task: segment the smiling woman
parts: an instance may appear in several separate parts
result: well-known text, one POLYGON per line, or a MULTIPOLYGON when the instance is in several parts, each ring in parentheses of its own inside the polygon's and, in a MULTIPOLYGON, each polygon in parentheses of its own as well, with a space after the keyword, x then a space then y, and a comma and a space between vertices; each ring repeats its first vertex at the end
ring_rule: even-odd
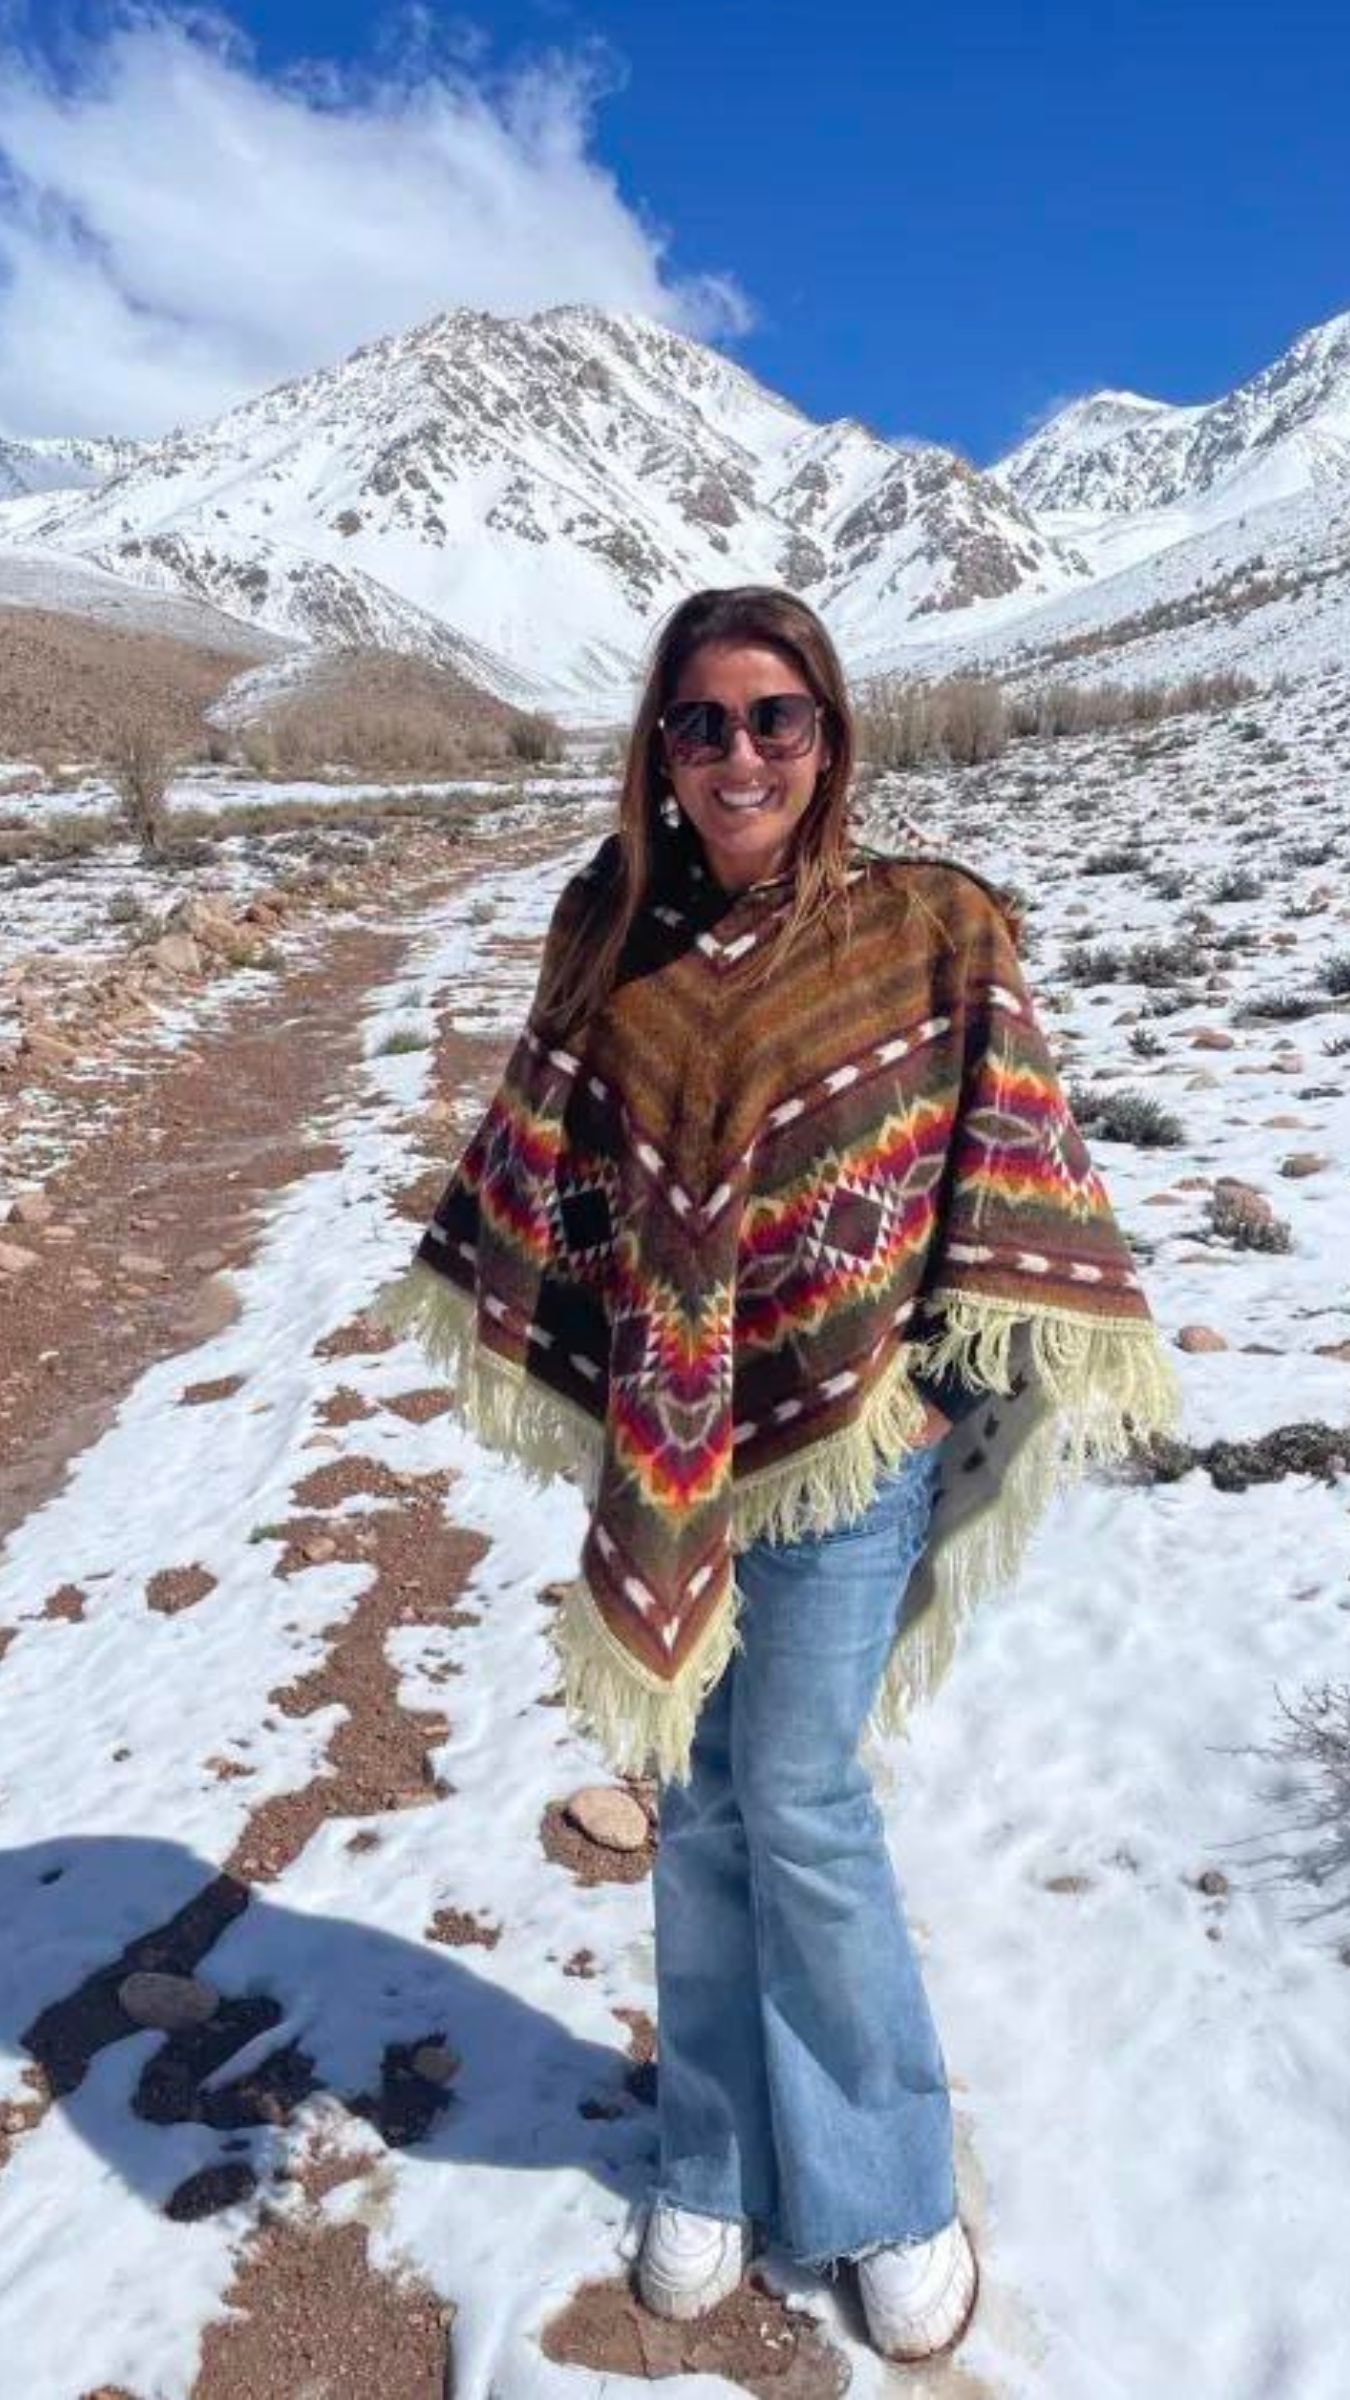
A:
POLYGON ((820 728, 826 711, 789 655, 763 645, 706 640, 691 655, 660 721, 667 770, 676 800, 701 837, 715 878, 724 890, 737 892, 782 867, 794 833, 830 764, 829 741, 820 728))
POLYGON ((787 591, 746 587, 693 594, 663 627, 629 744, 616 829, 559 899, 532 1008, 495 1099, 444 1191, 409 1269, 377 1313, 420 1333, 484 1435, 537 1471, 570 1466, 592 1502, 580 1573, 553 1619, 568 1712, 625 1773, 653 1768, 663 1784, 655 1882, 662 2159, 638 2273, 648 2305, 669 2316, 701 2315, 739 2279, 749 2218, 810 2265, 856 2258, 873 2341, 894 2358, 926 2357, 956 2341, 975 2301, 975 2262, 955 2204, 948 2082, 859 1747, 865 1729, 899 1730, 911 1700, 936 1690, 971 1602, 1011 1575, 1058 1479, 1176 1422, 1180 1396, 1119 1228, 1069 1111, 1022 979, 1009 915, 983 880, 954 862, 879 858, 849 836, 853 720, 838 659, 821 620, 787 591), (974 1402, 969 1421, 953 1427, 922 1397, 922 1378, 947 1370, 974 1402))

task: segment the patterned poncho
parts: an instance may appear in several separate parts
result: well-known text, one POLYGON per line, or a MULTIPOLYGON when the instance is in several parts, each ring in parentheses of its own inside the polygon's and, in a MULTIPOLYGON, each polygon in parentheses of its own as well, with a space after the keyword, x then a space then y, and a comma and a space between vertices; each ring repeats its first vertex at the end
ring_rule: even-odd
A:
MULTIPOLYGON (((485 1116, 452 1174, 406 1271, 376 1305, 384 1323, 416 1331, 482 1436, 540 1474, 573 1471, 591 1504, 580 1570, 551 1621, 571 1721, 596 1736, 618 1771, 687 1777, 694 1720, 737 1643, 737 1551, 853 1519, 918 1438, 925 1417, 914 1374, 955 1375, 986 1398, 944 1437, 930 1539, 912 1575, 870 1731, 901 1731, 909 1702, 937 1687, 970 1603, 1012 1576, 1055 1485, 1178 1423, 1181 1396, 1106 1194, 1071 1115, 1021 975, 1013 920, 997 892, 955 861, 852 855, 846 937, 829 924, 799 933, 766 977, 754 973, 793 896, 788 876, 730 897, 675 844, 628 943, 615 990, 571 1045, 548 1038, 537 998, 485 1116)), ((557 903, 544 961, 580 912, 602 908, 617 854, 612 835, 557 903)))

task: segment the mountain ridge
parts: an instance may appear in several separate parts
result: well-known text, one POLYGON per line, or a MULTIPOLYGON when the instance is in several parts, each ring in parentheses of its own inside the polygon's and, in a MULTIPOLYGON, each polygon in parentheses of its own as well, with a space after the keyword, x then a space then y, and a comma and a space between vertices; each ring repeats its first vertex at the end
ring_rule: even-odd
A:
POLYGON ((846 654, 899 663, 917 649, 965 648, 983 630, 1053 616, 1099 584, 1231 526, 1240 553, 1246 517, 1308 497, 1330 522, 1350 488, 1350 312, 1304 332, 1279 359, 1215 402, 1180 405, 1112 389, 1074 399, 989 470, 936 443, 889 441, 852 415, 819 424, 722 353, 647 318, 571 303, 518 318, 450 308, 237 403, 206 424, 138 444, 0 443, 25 488, 0 501, 0 542, 81 558, 146 587, 177 590, 287 639, 342 646, 371 641, 448 662, 510 700, 590 710, 630 684, 655 618, 691 587, 745 581, 789 584, 825 615, 846 654))

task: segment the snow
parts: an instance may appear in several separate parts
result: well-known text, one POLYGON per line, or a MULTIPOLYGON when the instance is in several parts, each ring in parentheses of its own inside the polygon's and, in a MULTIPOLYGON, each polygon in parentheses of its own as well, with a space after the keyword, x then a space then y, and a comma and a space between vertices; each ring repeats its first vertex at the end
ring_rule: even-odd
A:
MULTIPOLYGON (((413 1345, 325 1362, 315 1348, 404 1263, 416 1232, 392 1201, 426 1166, 402 1125, 427 1094, 427 1051, 380 1054, 392 1029, 514 1032, 556 890, 603 830, 547 868, 495 869, 414 919, 412 955, 364 1013, 364 1071, 321 1127, 341 1159, 273 1194, 227 1330, 140 1376, 108 1428, 0 1550, 0 1916, 0 2104, 28 2099, 21 2035, 37 2013, 202 1889, 259 1806, 319 1774, 335 1711, 293 1717, 270 1697, 317 1663, 365 1588, 362 1564, 272 1573, 298 1481, 345 1456, 450 1478, 447 1513, 488 1542, 463 1595, 476 1624, 399 1627, 388 1642, 405 1706, 447 1709, 442 1798, 354 1825, 329 1819, 211 1949, 201 1969, 225 1993, 273 1995, 328 2088, 242 2150, 281 2212, 301 2204, 274 2172, 321 2138, 376 2162, 320 2204, 368 2225, 375 2262, 420 2273, 450 2305, 460 2400, 541 2400, 642 2386, 545 2361, 538 2334, 583 2280, 610 2275, 636 2242, 655 2124, 625 2089, 621 2006, 655 2008, 649 1886, 575 1883, 538 1841, 545 1807, 608 1770, 543 1699, 557 1681, 540 1591, 574 1569, 583 1515, 571 1486, 528 1484, 446 1415, 416 1425, 379 1405, 429 1378, 413 1345), (453 2103, 422 2142, 390 2150, 334 2096, 371 2088, 385 2044, 441 2031, 463 2058, 453 2103), (217 1584, 177 1616, 146 1607, 147 1578, 196 1559, 217 1584), (496 1948, 436 1946, 424 1929, 447 1906, 501 1923, 496 1948), (341 1383, 377 1412, 337 1430, 319 1412, 341 1383), (43 1619, 43 1598, 70 1581, 88 1595, 82 1622, 43 1619), (183 1409, 185 1384, 238 1374, 233 1401, 183 1409), (596 1974, 562 1972, 584 1945, 596 1974)), ((1344 1673, 1350 1604, 1346 1477, 1298 1475, 1222 1493, 1198 1467, 1170 1485, 1094 1479, 1054 1502, 1014 1583, 975 1613, 943 1691, 880 1761, 879 1797, 954 2087, 960 2191, 982 2255, 983 2299, 955 2366, 1001 2400, 1340 2400, 1350 2381, 1341 2268, 1350 2240, 1343 2055, 1350 1952, 1343 1892, 1307 1769, 1273 1754, 1287 1702, 1344 1673)), ((1192 1443, 1349 1418, 1350 1363, 1317 1350, 1350 1339, 1347 1011, 1317 980, 1350 946, 1345 854, 1350 795, 1350 319, 1336 319, 1227 400, 1189 409, 1113 392, 1075 403, 998 468, 943 538, 1032 536, 1011 594, 935 618, 910 527, 829 589, 850 669, 1147 682, 1233 666, 1264 686, 1228 712, 1013 748, 987 769, 884 778, 869 799, 878 834, 902 844, 902 821, 1033 897, 1028 976, 1065 1081, 1154 1094, 1183 1119, 1178 1147, 1090 1142, 1166 1339, 1201 1322, 1229 1347, 1176 1356, 1192 1443), (1131 1049, 1147 987, 1068 980, 1070 944, 1177 934, 1192 903, 1237 936, 1215 987, 1152 1021, 1161 1055, 1131 1049), (1290 1224, 1288 1251, 1233 1251, 1208 1236, 1201 1176, 1250 1179, 1290 1224), (1126 835, 1188 879, 1183 903, 1083 861, 1126 835), (1317 993, 1316 1012, 1285 1024, 1242 1019, 1242 1002, 1275 986, 1317 993), (1241 864, 1259 877, 1254 901, 1215 899, 1219 872, 1241 864), (1297 1148, 1331 1162, 1306 1179, 1279 1172, 1297 1148), (1235 1050, 1194 1050, 1193 1033, 1222 1022, 1235 1050)), ((837 576, 841 528, 885 494, 918 491, 943 454, 887 443, 851 419, 820 428, 714 353, 640 320, 569 308, 517 323, 453 311, 134 458, 113 485, 0 502, 0 604, 61 607, 206 638, 250 566, 267 568, 276 654, 234 689, 289 688, 340 610, 588 719, 620 713, 659 608, 696 583, 776 577, 791 532, 819 545, 837 576), (733 496, 725 532, 689 502, 708 476, 733 496), (434 489, 397 475, 376 512, 377 471, 409 456, 434 489)), ((14 2148, 0 2179, 6 2371, 23 2400, 75 2400, 101 2384, 185 2400, 253 2212, 171 2224, 162 2201, 221 2148, 208 2128, 143 2123, 130 2101, 157 2035, 117 2041, 14 2148)), ((30 951, 97 953, 115 892, 158 905, 162 887, 123 844, 36 878, 5 869, 2 969, 30 951)), ((772 2253, 766 2270, 846 2351, 857 2400, 891 2385, 831 2286, 772 2253)), ((199 770, 174 785, 174 805, 377 799, 387 786, 275 785, 199 770)), ((61 1158, 69 1127, 36 1106, 7 1162, 11 1190, 61 1158)), ((74 789, 4 793, 7 820, 107 809, 111 791, 92 773, 74 789)), ((172 1044, 213 1023, 247 978, 165 1011, 152 1038, 172 1044)), ((252 889, 260 871, 241 836, 193 888, 252 889)), ((539 821, 561 784, 525 777, 502 822, 539 821)), ((461 1092, 447 1156, 488 1098, 484 1076, 461 1092)), ((500 783, 421 786, 501 806, 500 783)), ((567 797, 606 792, 599 773, 565 779, 567 797)))
MULTIPOLYGON (((93 558, 137 584, 184 589, 295 640, 362 637, 462 664, 500 694, 565 710, 626 707, 634 668, 657 615, 692 587, 736 581, 776 581, 810 495, 798 487, 803 467, 821 469, 840 525, 875 510, 878 525, 854 599, 859 620, 902 628, 912 609, 948 587, 951 541, 1009 557, 1012 575, 1041 591, 1078 572, 1001 488, 933 445, 892 445, 850 424, 822 429, 707 347, 637 317, 561 308, 516 321, 457 309, 236 407, 205 428, 158 441, 102 488, 0 502, 0 538, 93 558)), ((826 595, 846 640, 850 615, 826 595)))
MULTIPOLYGON (((272 1199, 258 1253, 236 1276, 241 1311, 228 1330, 145 1373, 62 1490, 25 1522, 0 1558, 0 1620, 16 1629, 3 1667, 0 1900, 12 1935, 0 1970, 1 2093, 20 2099, 18 2034, 47 2003, 206 1882, 265 1795, 299 1788, 318 1770, 332 1713, 297 1719, 269 1704, 354 1608, 366 1569, 317 1565, 279 1585, 267 1528, 318 1461, 361 1455, 415 1476, 449 1470, 452 1518, 490 1543, 463 1596, 480 1621, 454 1630, 404 1627, 390 1644, 409 1707, 449 1706, 434 1764, 452 1788, 442 1800, 371 1820, 378 1847, 353 1850, 349 1822, 330 1820, 202 1962, 226 1993, 265 1991, 335 2093, 369 2089, 388 2041, 443 2032, 463 2058, 454 2104, 425 2138, 321 2203, 370 2226, 376 2263, 414 2268, 453 2304, 456 2390, 468 2400, 546 2400, 633 2380, 551 2366, 539 2329, 581 2282, 631 2253, 652 2160, 651 2115, 625 2096, 615 2007, 654 2008, 649 1888, 579 1885, 542 1856, 543 1810, 604 1763, 540 1699, 555 1681, 541 1588, 573 1570, 582 1505, 569 1485, 528 1486, 449 1416, 414 1425, 389 1412, 326 1429, 316 1412, 339 1381, 375 1404, 427 1379, 412 1345, 326 1364, 314 1346, 403 1264, 414 1234, 391 1210, 418 1164, 400 1124, 426 1091, 427 1053, 380 1056, 381 1040, 449 998, 455 1022, 507 1038, 533 979, 533 950, 562 879, 595 840, 539 868, 492 872, 415 922, 414 954, 365 1016, 363 1081, 324 1133, 342 1152, 272 1199), (147 1610, 145 1580, 156 1568, 197 1559, 220 1579, 191 1610, 147 1610), (445 1951, 422 1937, 437 1907, 455 1905, 503 1926, 496 1947, 445 1951), (84 1623, 39 1618, 41 1600, 73 1580, 90 1595, 84 1623), (228 1406, 176 1406, 183 1386, 242 1375, 228 1406), (603 2094, 622 2112, 608 2122, 578 2115, 578 2102, 603 2094), (596 1955, 593 1979, 563 1976, 584 1944, 596 1955), (205 1762, 224 1753, 249 1777, 220 1781, 205 1762), (446 1688, 427 1678, 448 1658, 461 1670, 446 1688)), ((1019 1576, 973 1619, 946 1685, 908 1743, 883 1752, 879 1796, 954 2086, 961 2183, 982 2247, 984 2298, 959 2364, 993 2394, 1112 2400, 1176 2386, 1192 2400, 1341 2400, 1349 2370, 1339 2268, 1350 2235, 1349 2129, 1341 2098, 1347 1964, 1343 1910, 1318 1891, 1298 1774, 1260 1754, 1277 1730, 1276 1699, 1338 1672, 1346 1656, 1348 1585, 1344 1478, 1218 1492, 1202 1470, 1155 1487, 1095 1480, 1054 1503, 1019 1576), (1204 1869, 1221 1868, 1228 1893, 1206 1894, 1204 1869)), ((1152 1209, 1148 1198, 1191 1173, 1252 1175, 1264 1187, 1286 1145, 1350 1148, 1350 1104, 1337 1071, 1312 1054, 1343 1020, 1332 1005, 1291 1030, 1308 1064, 1291 1079, 1276 1066, 1281 1028, 1245 1027, 1236 1064, 1250 1076, 1183 1082, 1184 1044, 1214 1002, 1159 1020, 1170 1049, 1157 1088, 1181 1102, 1185 1143, 1166 1153, 1094 1144, 1165 1334, 1202 1317, 1235 1345, 1179 1359, 1193 1441, 1345 1413, 1348 1368, 1310 1347, 1350 1332, 1341 1263, 1350 1232, 1339 1173, 1278 1186, 1294 1245, 1287 1254, 1195 1254, 1198 1208, 1152 1209), (1340 1097, 1303 1101, 1295 1082, 1334 1080, 1340 1097), (1293 1107, 1306 1132, 1266 1130, 1270 1114, 1293 1107)), ((24 2400, 69 2400, 101 2381, 169 2400, 189 2393, 202 2328, 220 2313, 246 2211, 173 2225, 158 2212, 185 2174, 220 2154, 203 2128, 144 2125, 129 2095, 158 2037, 138 2034, 100 2056, 0 2173, 7 2357, 24 2400)), ((1071 799, 1093 779, 1115 775, 1093 841, 1157 820, 1165 762, 1125 770, 1125 736, 1084 743, 1045 802, 990 807, 959 777, 908 780, 878 797, 1037 894, 1032 989, 1069 999, 1043 1016, 1056 1044, 1083 1039, 1075 1064, 1143 1083, 1113 1017, 1143 995, 1111 986, 1106 1010, 1055 970, 1082 922, 1116 940, 1174 924, 1175 912, 1135 880, 1074 873, 1071 799)), ((1268 878, 1259 901, 1220 912, 1224 922, 1294 934, 1296 950, 1234 952, 1232 1000, 1275 979, 1303 985, 1344 935, 1304 902, 1328 871, 1277 873, 1282 844, 1331 824, 1333 803, 1297 784, 1261 851, 1234 843, 1237 737, 1196 719, 1173 771, 1188 777, 1196 885, 1242 858, 1268 878)), ((847 2351, 859 2400, 887 2386, 835 2293, 776 2252, 767 2270, 847 2351)), ((320 2133, 376 2155, 376 2137, 317 2095, 298 2123, 247 2138, 264 2181, 288 2145, 320 2133)), ((1331 714, 1302 727, 1343 810, 1350 759, 1331 714)), ((461 1095, 457 1147, 487 1097, 486 1080, 461 1095)))
POLYGON ((157 634, 227 651, 235 649, 255 658, 261 653, 283 653, 288 647, 279 637, 176 590, 148 590, 89 560, 75 557, 42 544, 26 544, 18 538, 14 518, 0 502, 0 610, 7 606, 58 611, 139 633, 157 634))
MULTIPOLYGON (((93 561, 132 588, 181 593, 291 644, 373 642, 458 666, 498 695, 575 720, 628 713, 641 655, 660 616, 694 587, 789 578, 823 613, 855 674, 899 666, 932 674, 1015 641, 1038 646, 1077 624, 1136 615, 1154 592, 1236 569, 1270 544, 1334 558, 1350 496, 1350 315, 1311 330, 1242 387, 1207 404, 1178 406, 1109 390, 1073 402, 986 473, 933 444, 889 442, 849 417, 821 427, 714 351, 641 318, 570 306, 515 320, 455 309, 231 409, 209 426, 140 446, 104 484, 0 499, 0 600, 7 590, 6 547, 51 559, 53 576, 93 561)), ((1283 660, 1298 638, 1258 611, 1236 646, 1283 660)), ((1325 654, 1347 631, 1338 615, 1325 654)))

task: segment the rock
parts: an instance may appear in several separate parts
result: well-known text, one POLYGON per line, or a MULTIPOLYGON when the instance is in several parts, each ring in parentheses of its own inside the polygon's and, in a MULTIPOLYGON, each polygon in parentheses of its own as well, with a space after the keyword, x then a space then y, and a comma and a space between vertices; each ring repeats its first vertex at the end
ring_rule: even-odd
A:
POLYGON ((1226 1895, 1230 1889, 1229 1881, 1223 1871, 1216 1868, 1206 1868, 1196 1878, 1196 1888, 1210 1895, 1226 1895))
POLYGON ((1300 1073, 1304 1072, 1304 1061, 1300 1053, 1294 1052, 1282 1054, 1270 1062, 1273 1071, 1287 1074, 1300 1073))
POLYGON ((337 1546, 334 1540, 324 1534, 307 1537, 299 1546, 301 1555, 310 1563, 327 1563, 337 1556, 337 1546))
POLYGON ((213 918, 195 928, 193 938, 208 955, 234 954, 249 942, 249 937, 228 918, 213 918))
POLYGON ((174 904, 166 920, 166 929, 187 934, 208 946, 222 936, 229 937, 235 930, 234 918, 228 908, 220 903, 214 903, 202 896, 193 894, 174 904))
POLYGON ((1273 1205, 1266 1196, 1241 1178, 1221 1176, 1215 1179, 1214 1200, 1227 1207, 1238 1205, 1247 1216, 1272 1220, 1274 1215, 1273 1205))
POLYGON ((1190 1047, 1211 1050, 1231 1050, 1237 1046, 1235 1036, 1216 1028, 1202 1027, 1194 1032, 1190 1038, 1190 1047))
POLYGON ((1176 1346, 1183 1351, 1191 1353, 1225 1351, 1231 1346, 1225 1337, 1216 1330, 1199 1323, 1182 1326, 1174 1337, 1176 1346))
POLYGON ((1343 1361, 1350 1362, 1350 1340, 1333 1343, 1317 1345, 1314 1348, 1314 1354, 1343 1361))
POLYGON ((169 1272, 164 1260, 154 1255, 130 1250, 117 1255, 116 1265, 119 1271, 134 1277, 163 1277, 169 1272))
POLYGON ((11 1206, 8 1219, 9 1223, 42 1226, 50 1220, 52 1215, 51 1203, 40 1193, 26 1193, 18 1196, 11 1206))
POLYGON ((38 1254, 16 1244, 0 1242, 0 1275, 18 1275, 38 1264, 38 1254))
POLYGON ((119 1986, 118 2001, 123 2010, 138 2026, 170 2033, 188 2030, 211 2021, 219 2008, 219 1994, 200 1978, 150 1970, 141 1970, 130 1973, 119 1986))
POLYGON ((41 1065, 64 1066, 75 1060, 78 1054, 75 1045, 58 1035, 39 1028, 28 1028, 21 1036, 19 1052, 41 1065))
POLYGON ((1326 1156, 1315 1152, 1300 1152, 1290 1154, 1280 1163, 1279 1173, 1286 1178, 1299 1178, 1308 1176, 1323 1170, 1331 1163, 1326 1156))
POLYGON ((622 1852, 634 1852, 647 1845, 650 1829, 645 1811, 628 1792, 614 1787, 583 1787, 565 1802, 564 1815, 592 1840, 607 1848, 622 1852))
POLYGON ((162 936, 149 946, 148 957, 154 964, 175 975, 199 975, 204 967, 201 948, 192 936, 180 933, 172 933, 162 936))
POLYGON ((412 2053, 411 2064, 414 2071, 425 2080, 443 2086, 453 2081, 462 2063, 460 2057, 446 2044, 428 2040, 419 2045, 412 2053))

